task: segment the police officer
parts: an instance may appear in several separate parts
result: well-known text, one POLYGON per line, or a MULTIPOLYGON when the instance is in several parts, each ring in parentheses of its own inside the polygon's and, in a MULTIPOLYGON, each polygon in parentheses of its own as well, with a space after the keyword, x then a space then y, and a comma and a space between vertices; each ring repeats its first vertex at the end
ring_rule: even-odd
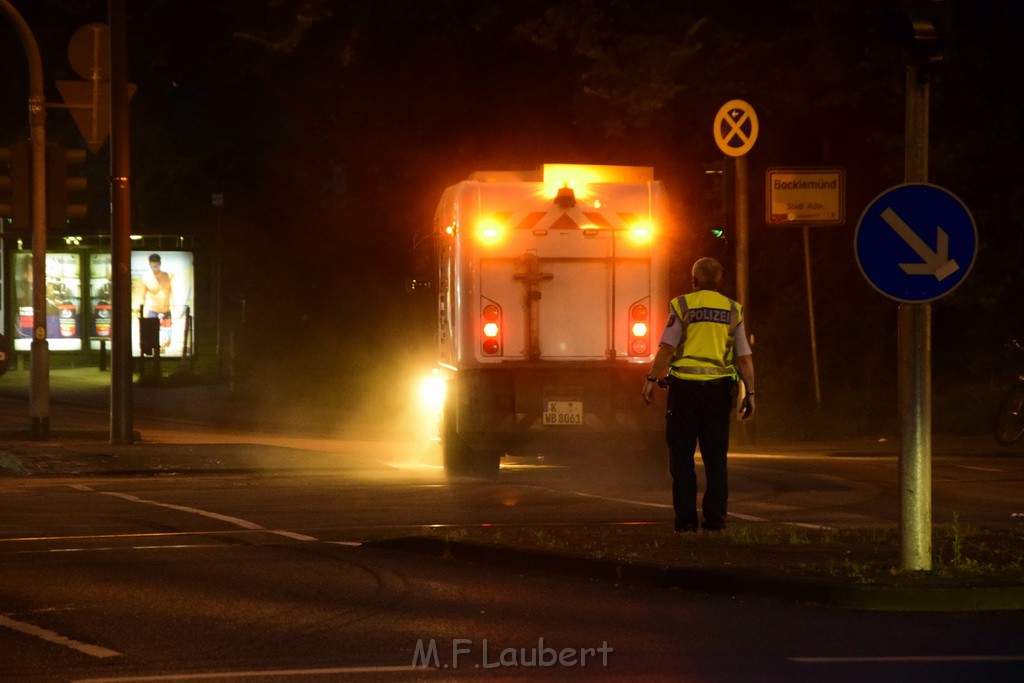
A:
POLYGON ((703 529, 719 530, 725 527, 728 500, 727 461, 730 419, 735 400, 738 379, 742 380, 746 390, 739 412, 744 420, 752 416, 755 408, 753 360, 743 321, 742 305, 717 292, 722 283, 723 271, 721 264, 713 258, 701 258, 692 267, 693 292, 677 297, 670 302, 669 316, 659 346, 643 388, 643 400, 648 404, 652 402, 657 381, 664 370, 669 368, 666 427, 676 531, 695 531, 699 528, 696 502, 697 488, 694 455, 699 444, 706 477, 706 489, 702 499, 703 529))

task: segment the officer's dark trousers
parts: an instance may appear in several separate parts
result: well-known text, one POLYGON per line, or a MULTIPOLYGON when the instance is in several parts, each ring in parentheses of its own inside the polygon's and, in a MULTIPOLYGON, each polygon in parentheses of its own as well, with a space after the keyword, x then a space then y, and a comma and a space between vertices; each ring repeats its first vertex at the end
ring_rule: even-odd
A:
POLYGON ((676 529, 696 529, 698 525, 696 502, 697 484, 694 455, 698 443, 705 471, 706 489, 702 501, 704 527, 710 529, 720 528, 725 524, 728 497, 727 460, 730 421, 735 383, 730 380, 703 382, 671 379, 667 398, 666 435, 668 446, 676 529))

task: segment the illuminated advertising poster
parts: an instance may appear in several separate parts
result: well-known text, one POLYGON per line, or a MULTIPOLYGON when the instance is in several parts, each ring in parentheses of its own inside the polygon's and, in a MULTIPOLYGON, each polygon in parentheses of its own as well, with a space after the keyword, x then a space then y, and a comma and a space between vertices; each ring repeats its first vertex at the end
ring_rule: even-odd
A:
MULTIPOLYGON (((191 336, 191 314, 194 306, 193 297, 193 256, 191 252, 179 251, 143 251, 132 252, 131 259, 133 318, 154 318, 159 320, 159 344, 161 357, 181 357, 185 348, 186 332, 191 336)), ((132 339, 133 355, 139 355, 139 327, 137 323, 133 325, 132 339)))
POLYGON ((111 258, 110 254, 91 254, 89 258, 90 276, 89 280, 90 292, 90 303, 92 307, 92 328, 90 334, 93 338, 102 339, 109 339, 111 335, 111 309, 112 285, 111 258))
MULTIPOLYGON (((82 301, 81 262, 79 254, 63 253, 47 253, 45 264, 46 288, 46 332, 49 350, 61 351, 81 349, 81 309, 82 301)), ((19 252, 14 255, 14 290, 15 306, 17 310, 14 339, 15 350, 28 351, 31 347, 34 320, 32 302, 33 269, 31 252, 19 252)))

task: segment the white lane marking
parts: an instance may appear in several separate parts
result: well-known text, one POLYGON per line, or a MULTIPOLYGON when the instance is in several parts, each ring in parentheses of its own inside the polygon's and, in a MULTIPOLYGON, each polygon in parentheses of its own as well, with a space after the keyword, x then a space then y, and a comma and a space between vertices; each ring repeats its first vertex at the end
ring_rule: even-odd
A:
MULTIPOLYGON (((571 492, 578 496, 593 498, 610 501, 635 505, 668 509, 672 508, 672 504, 662 504, 650 502, 604 496, 582 492, 571 492)), ((831 530, 832 527, 808 523, 790 522, 780 522, 784 525, 812 529, 827 530, 831 530)), ((768 520, 759 517, 732 512, 728 512, 728 517, 754 522, 767 522, 768 520)))
POLYGON ((283 530, 268 530, 268 533, 270 533, 301 541, 318 541, 318 539, 314 537, 299 533, 283 530))
POLYGON ((155 538, 179 536, 195 536, 214 535, 218 536, 254 533, 258 534, 262 533, 291 534, 296 532, 286 532, 281 530, 259 529, 240 531, 226 530, 204 531, 183 531, 165 532, 129 533, 47 536, 0 538, 0 543, 66 540, 75 540, 137 538, 155 538))
POLYGON ((194 674, 178 674, 101 678, 77 679, 73 683, 141 683, 155 681, 215 680, 220 679, 267 677, 276 676, 319 676, 331 674, 352 674, 356 675, 382 673, 425 672, 426 668, 414 666, 369 666, 367 667, 347 667, 312 669, 288 669, 284 670, 219 672, 194 674))
POLYGON ((961 465, 960 468, 963 469, 979 471, 986 472, 1002 473, 1004 470, 1001 468, 983 467, 979 466, 961 465))
POLYGON ((728 512, 728 516, 737 518, 745 521, 762 522, 766 521, 765 519, 757 517, 733 512, 728 512))
POLYGON ((931 663, 940 662, 1003 662, 1024 661, 1024 656, 1010 655, 1006 656, 998 655, 958 655, 940 656, 876 656, 854 657, 789 657, 789 661, 800 663, 899 663, 904 662, 908 663, 917 662, 931 663))
POLYGON ((5 616, 0 615, 0 626, 8 628, 56 644, 73 649, 96 658, 106 658, 120 656, 121 653, 101 646, 93 645, 72 639, 47 629, 23 622, 18 621, 5 616))
POLYGON ((673 508, 671 504, 663 504, 627 499, 610 497, 580 492, 571 492, 578 496, 593 498, 615 502, 651 507, 669 509, 673 508))
MULTIPOLYGON (((785 526, 792 526, 802 528, 817 530, 833 530, 835 527, 810 523, 796 522, 785 522, 778 522, 785 526)), ((733 517, 747 521, 758 522, 768 522, 769 520, 763 518, 737 513, 729 512, 728 517, 733 517)))
POLYGON ((216 544, 182 544, 180 545, 159 545, 120 547, 100 547, 78 548, 61 548, 37 550, 26 550, 14 551, 10 554, 36 554, 59 553, 84 552, 112 552, 128 550, 155 550, 208 548, 213 549, 229 548, 230 546, 216 544))
POLYGON ((300 533, 283 530, 269 530, 254 522, 231 516, 187 506, 178 505, 143 499, 133 495, 118 492, 98 491, 87 486, 71 485, 78 490, 94 492, 123 499, 132 502, 156 506, 203 516, 221 521, 250 530, 259 530, 267 533, 274 534, 301 541, 317 541, 317 538, 300 533))
MULTIPOLYGON (((831 530, 833 527, 809 523, 795 522, 779 522, 785 526, 790 526, 818 530, 831 530)), ((734 518, 754 522, 769 522, 764 518, 732 512, 727 512, 728 518, 734 518)))
POLYGON ((132 502, 151 505, 159 507, 195 514, 224 522, 247 529, 253 530, 264 529, 261 525, 239 518, 186 506, 178 505, 143 499, 133 495, 118 492, 96 491, 101 494, 119 498, 132 502))

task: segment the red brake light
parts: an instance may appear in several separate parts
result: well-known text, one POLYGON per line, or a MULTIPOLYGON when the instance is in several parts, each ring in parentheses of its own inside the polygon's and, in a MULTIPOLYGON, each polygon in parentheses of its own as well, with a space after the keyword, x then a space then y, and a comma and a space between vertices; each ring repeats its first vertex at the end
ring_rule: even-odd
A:
POLYGON ((483 338, 481 342, 481 349, 485 355, 500 355, 502 347, 501 336, 501 308, 496 304, 492 303, 488 303, 481 309, 481 326, 480 328, 483 338))
POLYGON ((649 312, 647 306, 638 303, 630 307, 629 352, 630 356, 648 356, 650 351, 649 326, 648 322, 649 312))

